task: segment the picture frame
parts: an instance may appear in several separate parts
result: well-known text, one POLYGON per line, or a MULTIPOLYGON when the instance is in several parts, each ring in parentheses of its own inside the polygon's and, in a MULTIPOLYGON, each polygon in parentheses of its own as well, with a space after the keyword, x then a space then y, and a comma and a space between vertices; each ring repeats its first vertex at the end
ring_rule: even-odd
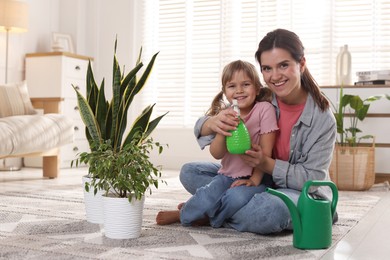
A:
POLYGON ((56 33, 56 32, 52 34, 52 47, 53 51, 60 51, 74 53, 74 49, 71 35, 67 34, 59 33, 56 33))

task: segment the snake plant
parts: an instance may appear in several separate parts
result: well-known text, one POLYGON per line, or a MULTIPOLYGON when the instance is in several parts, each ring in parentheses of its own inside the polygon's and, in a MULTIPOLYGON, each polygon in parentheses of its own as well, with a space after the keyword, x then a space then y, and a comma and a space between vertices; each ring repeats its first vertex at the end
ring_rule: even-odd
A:
POLYGON ((135 66, 126 76, 122 73, 116 56, 117 40, 115 42, 113 68, 112 100, 108 101, 105 96, 105 82, 103 78, 99 89, 96 83, 91 66, 91 61, 88 65, 86 84, 87 92, 86 98, 75 88, 81 117, 86 126, 86 135, 92 150, 92 143, 104 144, 109 139, 113 149, 113 151, 117 152, 136 138, 138 143, 140 143, 147 138, 153 131, 161 120, 167 113, 152 120, 150 118, 155 104, 146 107, 133 123, 132 127, 125 137, 124 136, 127 125, 127 114, 134 98, 144 87, 152 69, 158 53, 153 55, 145 70, 138 81, 137 74, 143 66, 141 60, 142 48, 140 51, 138 59, 135 66), (142 134, 136 134, 137 132, 142 134))
POLYGON ((73 161, 71 165, 75 162, 77 167, 81 162, 89 165, 88 175, 91 179, 91 183, 86 183, 84 188, 87 192, 93 186, 95 195, 98 190, 103 190, 107 193, 113 193, 118 197, 135 198, 140 199, 151 184, 158 188, 158 179, 161 175, 160 168, 153 165, 149 160, 149 152, 154 147, 158 148, 160 154, 164 147, 159 143, 153 141, 150 135, 162 119, 168 112, 151 120, 151 117, 155 104, 147 106, 134 121, 130 129, 126 133, 127 123, 127 115, 135 96, 142 90, 151 72, 158 53, 154 54, 139 79, 137 79, 137 74, 144 65, 141 61, 142 47, 135 66, 128 74, 122 73, 116 56, 117 40, 115 41, 113 68, 112 99, 107 100, 105 94, 105 82, 103 78, 99 88, 95 80, 90 61, 88 65, 86 84, 86 98, 74 87, 77 97, 80 115, 86 127, 86 134, 91 151, 80 153, 77 159, 73 161))

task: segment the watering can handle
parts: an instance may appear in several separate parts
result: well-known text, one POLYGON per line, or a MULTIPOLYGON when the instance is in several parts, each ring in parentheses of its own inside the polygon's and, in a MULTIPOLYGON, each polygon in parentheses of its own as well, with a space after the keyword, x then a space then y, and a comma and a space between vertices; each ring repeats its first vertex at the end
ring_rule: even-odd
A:
POLYGON ((333 182, 329 181, 324 181, 312 180, 308 180, 304 185, 302 192, 306 197, 310 186, 327 186, 331 188, 332 192, 332 199, 331 208, 332 218, 334 215, 338 200, 338 190, 336 186, 333 182))

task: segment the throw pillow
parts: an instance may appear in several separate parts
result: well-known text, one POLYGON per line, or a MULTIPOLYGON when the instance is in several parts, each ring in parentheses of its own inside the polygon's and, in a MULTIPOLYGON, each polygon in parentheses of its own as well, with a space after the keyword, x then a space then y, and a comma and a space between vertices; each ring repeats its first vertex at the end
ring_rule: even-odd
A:
POLYGON ((26 81, 22 81, 22 82, 6 84, 4 85, 0 85, 0 118, 9 116, 20 115, 29 115, 38 113, 34 109, 31 102, 28 92, 26 81))

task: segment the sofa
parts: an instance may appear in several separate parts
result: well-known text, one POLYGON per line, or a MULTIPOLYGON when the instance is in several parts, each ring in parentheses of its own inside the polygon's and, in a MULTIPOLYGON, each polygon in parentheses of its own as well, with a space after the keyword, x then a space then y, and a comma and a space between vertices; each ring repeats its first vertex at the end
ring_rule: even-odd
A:
POLYGON ((60 113, 61 98, 29 98, 26 80, 22 82, 0 85, 0 159, 15 157, 43 156, 43 177, 50 178, 56 178, 59 174, 59 147, 73 141, 73 123, 71 119, 61 114, 60 113), (43 110, 43 114, 38 112, 41 112, 37 110, 43 110))

